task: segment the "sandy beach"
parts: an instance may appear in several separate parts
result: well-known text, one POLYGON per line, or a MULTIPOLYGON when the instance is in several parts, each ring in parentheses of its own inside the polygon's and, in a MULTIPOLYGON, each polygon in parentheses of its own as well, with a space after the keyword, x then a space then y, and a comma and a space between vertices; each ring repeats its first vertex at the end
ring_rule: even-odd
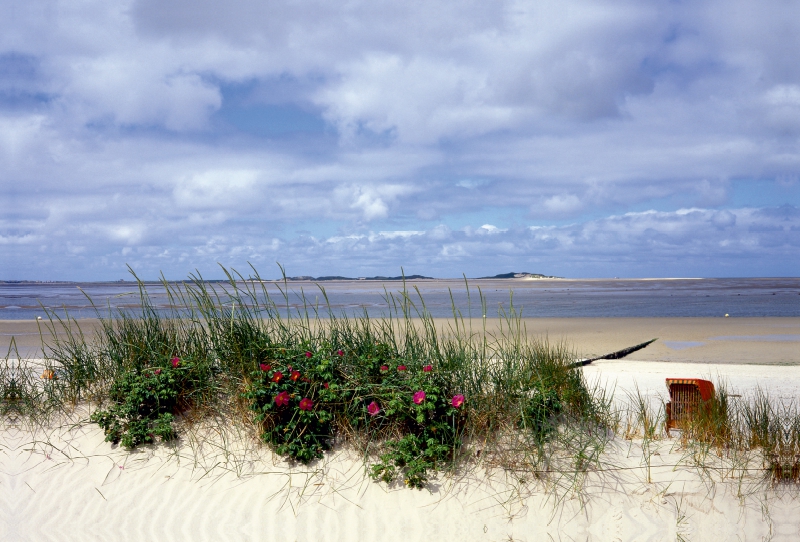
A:
MULTIPOLYGON (((765 317, 761 318, 526 318, 521 320, 529 335, 548 339, 551 343, 564 341, 580 357, 595 357, 655 338, 660 339, 634 355, 636 360, 696 363, 787 365, 800 364, 800 318, 765 317)), ((0 320, 0 352, 7 352, 12 335, 16 340, 21 357, 39 357, 41 350, 40 328, 36 321, 0 320)), ((78 320, 82 331, 88 335, 92 335, 98 324, 97 320, 78 320)), ((487 318, 486 331, 497 334, 501 326, 499 319, 487 318)), ((482 321, 475 318, 472 323, 474 332, 482 331, 482 321)), ((446 326, 451 321, 444 319, 436 319, 440 325, 446 326)), ((43 327, 45 340, 49 338, 47 332, 43 327)))
MULTIPOLYGON (((372 482, 365 475, 363 461, 342 449, 307 467, 294 466, 272 454, 249 434, 236 433, 229 427, 194 429, 172 446, 144 447, 131 453, 103 441, 102 430, 87 422, 88 408, 58 423, 32 428, 6 419, 0 467, 0 540, 188 540, 519 540, 796 540, 800 533, 795 494, 763 485, 756 477, 726 477, 725 470, 706 472, 687 466, 687 452, 676 439, 660 438, 643 450, 641 440, 614 439, 604 454, 605 470, 590 473, 580 494, 558 491, 479 464, 469 472, 442 474, 423 492, 372 482)), ((800 395, 800 318, 701 318, 587 319, 525 319, 527 333, 570 344, 581 357, 599 355, 657 337, 659 341, 623 360, 600 360, 582 369, 589 382, 614 390, 619 405, 637 389, 657 406, 666 395, 664 378, 678 376, 724 380, 732 393, 747 394, 759 386, 778 400, 792 400, 800 395)), ((13 333, 22 352, 35 353, 40 341, 36 322, 0 321, 4 349, 13 333)), ((487 330, 496 334, 499 322, 487 319, 487 330)), ((82 321, 83 330, 90 333, 96 321, 82 321)))
POLYGON ((573 497, 557 504, 555 496, 500 473, 479 471, 478 477, 442 477, 422 492, 401 487, 388 488, 365 480, 361 463, 345 455, 334 455, 308 469, 293 469, 283 463, 273 464, 269 457, 239 465, 227 463, 197 464, 189 448, 180 449, 183 455, 167 455, 171 450, 130 454, 110 449, 95 426, 51 434, 52 443, 39 442, 34 452, 22 452, 3 461, 0 537, 15 541, 68 540, 280 540, 315 541, 362 540, 412 541, 437 540, 535 541, 539 540, 646 541, 702 540, 796 540, 799 524, 793 499, 779 496, 766 500, 740 498, 735 482, 716 481, 713 485, 688 469, 677 472, 671 465, 682 456, 667 442, 661 442, 648 473, 635 446, 623 455, 617 472, 591 475, 584 500, 573 497), (56 448, 68 442, 66 455, 56 448), (227 470, 242 466, 243 474, 227 470))
POLYGON ((7 429, 0 465, 0 539, 14 541, 69 540, 265 540, 326 541, 378 540, 395 541, 454 540, 516 541, 561 540, 565 541, 796 540, 800 532, 796 496, 763 485, 757 477, 725 476, 726 469, 706 471, 694 468, 676 439, 660 439, 643 448, 641 441, 615 439, 603 454, 604 468, 585 477, 580 493, 569 492, 569 477, 557 489, 479 464, 468 471, 441 475, 420 492, 396 484, 389 487, 367 479, 362 460, 345 451, 332 452, 308 467, 294 466, 276 457, 248 435, 236 434, 228 428, 195 429, 170 446, 144 447, 132 453, 106 443, 97 425, 73 422, 88 414, 85 410, 58 425, 35 429, 7 429))

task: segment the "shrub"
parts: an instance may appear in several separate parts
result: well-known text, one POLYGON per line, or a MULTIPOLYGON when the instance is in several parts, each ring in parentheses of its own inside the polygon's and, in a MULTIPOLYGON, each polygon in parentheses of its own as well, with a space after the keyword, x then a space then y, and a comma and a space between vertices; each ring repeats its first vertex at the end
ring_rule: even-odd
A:
POLYGON ((141 369, 135 368, 126 370, 112 383, 109 393, 111 404, 107 410, 99 409, 92 414, 90 419, 104 430, 107 442, 120 443, 127 448, 133 448, 141 444, 153 443, 158 438, 164 441, 172 439, 177 435, 173 425, 174 417, 181 397, 186 392, 185 388, 192 365, 175 357, 156 365, 149 365, 141 369))
POLYGON ((244 395, 256 415, 255 420, 262 428, 261 439, 273 446, 278 454, 288 456, 305 464, 322 457, 323 451, 330 449, 333 437, 333 409, 336 405, 338 384, 334 381, 333 356, 329 353, 313 353, 309 350, 302 348, 293 352, 284 348, 274 350, 272 357, 261 361, 258 367, 251 375, 251 383, 244 395))
POLYGON ((373 479, 391 483, 400 475, 409 487, 422 488, 427 481, 429 471, 435 470, 452 458, 454 450, 460 445, 459 433, 464 420, 460 408, 463 404, 463 395, 456 402, 445 390, 445 383, 440 374, 434 372, 431 365, 426 365, 420 369, 410 369, 403 363, 398 363, 384 371, 382 382, 372 386, 371 392, 362 402, 371 401, 365 408, 368 422, 374 426, 390 426, 399 437, 389 439, 385 444, 388 451, 380 455, 379 461, 370 467, 370 473, 373 479))
POLYGON ((463 417, 459 408, 463 403, 463 395, 456 401, 444 392, 444 381, 429 364, 416 370, 409 361, 392 354, 388 344, 379 343, 367 353, 347 357, 342 349, 335 351, 329 346, 314 351, 307 344, 298 349, 276 348, 253 372, 245 396, 256 415, 255 420, 262 427, 261 439, 273 446, 277 453, 305 463, 321 457, 324 451, 330 449, 338 426, 364 430, 373 437, 388 434, 397 436, 382 443, 387 450, 370 469, 373 479, 391 482, 401 474, 408 486, 421 488, 427 480, 428 473, 450 459, 459 442, 457 436, 463 417))

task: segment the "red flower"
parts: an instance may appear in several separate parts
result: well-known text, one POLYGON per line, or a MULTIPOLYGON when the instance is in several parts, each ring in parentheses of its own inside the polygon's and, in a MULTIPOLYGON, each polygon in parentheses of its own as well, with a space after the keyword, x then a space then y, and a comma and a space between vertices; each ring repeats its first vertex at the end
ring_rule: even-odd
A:
POLYGON ((323 382, 323 386, 325 389, 329 389, 329 383, 325 382, 324 384, 323 382))
POLYGON ((290 398, 288 392, 283 391, 276 395, 274 401, 278 407, 284 406, 289 404, 290 398))
POLYGON ((374 401, 373 401, 368 405, 367 410, 370 416, 374 416, 378 414, 380 412, 380 408, 378 404, 374 401))
POLYGON ((380 367, 380 371, 383 372, 387 372, 389 369, 389 367, 385 365, 383 365, 380 367))
POLYGON ((337 351, 337 355, 342 356, 344 355, 343 349, 342 351, 341 349, 337 351))
POLYGON ((423 372, 431 372, 432 370, 432 365, 427 365, 423 367, 423 372))
POLYGON ((290 375, 290 379, 293 381, 297 381, 300 377, 300 372, 298 371, 292 371, 290 375))
POLYGON ((154 371, 155 375, 160 375, 162 371, 160 368, 154 371))
POLYGON ((270 370, 271 369, 271 365, 269 364, 261 363, 260 366, 260 370, 264 372, 266 372, 270 370))
POLYGON ((458 408, 463 405, 463 404, 465 400, 464 396, 460 394, 456 394, 452 399, 451 403, 454 408, 458 408))
POLYGON ((180 358, 176 357, 173 357, 171 361, 173 368, 177 368, 180 363, 180 358))
POLYGON ((276 383, 280 381, 283 377, 283 374, 279 371, 275 371, 271 379, 271 381, 276 383))
POLYGON ((312 409, 313 403, 311 399, 307 398, 304 398, 300 401, 299 406, 300 410, 309 411, 312 409))
POLYGON ((307 358, 311 358, 312 357, 312 353, 310 351, 308 351, 304 353, 307 358))
POLYGON ((416 392, 413 397, 413 402, 418 405, 425 401, 426 395, 424 391, 420 390, 421 391, 416 392))
POLYGON ((399 365, 397 368, 398 371, 406 371, 407 369, 408 368, 404 365, 399 365))

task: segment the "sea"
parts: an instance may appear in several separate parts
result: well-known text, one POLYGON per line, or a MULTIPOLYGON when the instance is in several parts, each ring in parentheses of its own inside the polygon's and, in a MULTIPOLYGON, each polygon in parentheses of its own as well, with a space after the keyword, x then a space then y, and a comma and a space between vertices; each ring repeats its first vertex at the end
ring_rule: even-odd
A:
MULTIPOLYGON (((316 283, 306 281, 244 282, 234 285, 241 291, 252 291, 254 299, 263 304, 267 297, 281 313, 360 316, 377 317, 402 314, 403 300, 409 316, 415 317, 424 313, 436 317, 452 317, 455 313, 466 317, 492 317, 515 314, 525 317, 717 317, 800 317, 800 278, 703 278, 699 279, 503 279, 388 281, 328 281, 316 283)), ((169 296, 168 289, 183 289, 184 283, 137 283, 136 282, 74 282, 0 282, 0 320, 24 320, 52 316, 76 318, 114 317, 123 312, 133 315, 142 314, 142 291, 152 308, 162 314, 187 314, 189 309, 169 296)), ((211 282, 206 285, 219 295, 220 303, 234 305, 232 283, 211 282)))

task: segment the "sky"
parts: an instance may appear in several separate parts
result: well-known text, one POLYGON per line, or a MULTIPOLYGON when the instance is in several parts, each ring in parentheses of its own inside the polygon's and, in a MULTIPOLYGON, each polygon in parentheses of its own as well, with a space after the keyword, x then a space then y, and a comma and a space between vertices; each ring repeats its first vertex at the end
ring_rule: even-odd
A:
POLYGON ((798 276, 800 256, 800 3, 790 0, 637 0, 344 0, 35 0, 0 2, 0 280, 119 280, 132 268, 142 277, 180 279, 197 270, 210 279, 223 276, 219 264, 247 273, 251 264, 265 277, 280 276, 279 262, 290 276, 420 274, 439 277, 481 276, 514 271, 573 277, 699 277, 798 276))

